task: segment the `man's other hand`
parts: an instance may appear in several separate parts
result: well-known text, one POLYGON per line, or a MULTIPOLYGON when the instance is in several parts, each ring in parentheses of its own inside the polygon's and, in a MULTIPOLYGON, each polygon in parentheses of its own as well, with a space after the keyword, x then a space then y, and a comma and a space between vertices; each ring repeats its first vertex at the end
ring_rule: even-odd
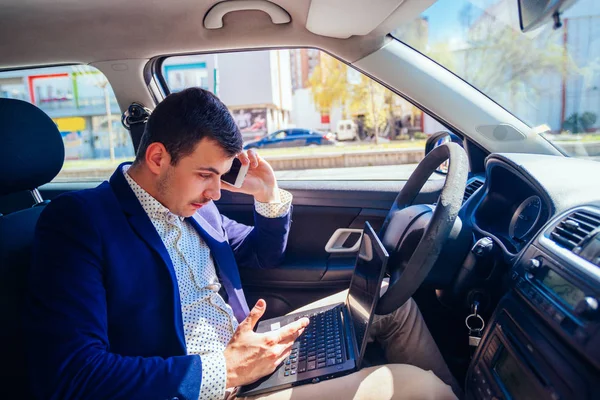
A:
POLYGON ((256 333, 252 330, 266 310, 266 302, 260 298, 246 319, 241 323, 224 351, 227 370, 227 388, 234 387, 251 383, 271 373, 290 355, 293 343, 303 332, 305 327, 309 324, 308 318, 302 318, 276 330, 265 333, 256 333))

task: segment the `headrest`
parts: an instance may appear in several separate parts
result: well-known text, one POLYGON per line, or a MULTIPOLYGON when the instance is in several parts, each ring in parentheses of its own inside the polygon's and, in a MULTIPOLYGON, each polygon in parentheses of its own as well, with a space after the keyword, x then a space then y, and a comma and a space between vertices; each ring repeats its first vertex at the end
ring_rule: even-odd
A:
POLYGON ((56 125, 49 116, 32 104, 20 100, 0 98, 0 196, 25 190, 31 190, 49 182, 58 174, 63 165, 65 154, 63 141, 60 133, 56 125))

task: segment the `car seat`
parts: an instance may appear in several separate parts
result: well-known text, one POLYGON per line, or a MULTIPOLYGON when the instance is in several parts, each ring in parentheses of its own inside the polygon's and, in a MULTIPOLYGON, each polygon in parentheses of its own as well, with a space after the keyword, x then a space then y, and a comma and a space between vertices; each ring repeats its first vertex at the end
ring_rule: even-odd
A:
POLYGON ((26 191, 31 192, 35 202, 34 206, 4 215, 0 214, 0 322, 0 354, 3 363, 0 386, 0 399, 31 398, 27 377, 26 352, 21 318, 24 305, 31 251, 36 223, 47 202, 43 201, 37 188, 55 178, 63 165, 65 152, 61 135, 55 123, 41 110, 28 102, 12 99, 0 99, 0 190, 0 196, 26 191))

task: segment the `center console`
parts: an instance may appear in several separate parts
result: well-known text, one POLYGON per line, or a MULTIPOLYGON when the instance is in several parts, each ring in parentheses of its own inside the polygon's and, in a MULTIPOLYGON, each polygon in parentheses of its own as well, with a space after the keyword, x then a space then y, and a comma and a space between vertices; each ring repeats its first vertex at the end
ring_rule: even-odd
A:
POLYGON ((504 298, 499 305, 489 329, 476 354, 467 375, 466 389, 468 399, 594 399, 600 391, 600 375, 597 368, 576 353, 535 315, 523 307, 522 301, 512 292, 504 298))
POLYGON ((598 310, 598 300, 600 296, 600 268, 597 264, 598 248, 591 248, 600 237, 600 210, 588 210, 583 214, 577 214, 577 210, 557 217, 522 254, 511 271, 509 291, 499 303, 469 368, 466 384, 467 399, 592 399, 600 397, 600 314, 598 310), (561 243, 559 235, 568 236, 571 243, 561 243), (589 227, 582 229, 575 226, 576 221, 589 227), (577 235, 570 237, 569 230, 577 235))

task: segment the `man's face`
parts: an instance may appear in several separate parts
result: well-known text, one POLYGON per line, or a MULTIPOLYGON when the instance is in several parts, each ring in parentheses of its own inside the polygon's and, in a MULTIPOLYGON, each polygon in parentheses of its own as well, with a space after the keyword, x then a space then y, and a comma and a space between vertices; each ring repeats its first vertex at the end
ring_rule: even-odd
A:
POLYGON ((196 146, 195 150, 190 155, 180 158, 175 166, 171 165, 169 155, 166 156, 168 162, 161 163, 157 171, 156 182, 156 195, 158 200, 174 214, 184 217, 190 217, 200 208, 212 200, 216 200, 220 198, 221 183, 220 176, 230 170, 234 158, 226 154, 217 142, 209 139, 202 139, 196 146))

